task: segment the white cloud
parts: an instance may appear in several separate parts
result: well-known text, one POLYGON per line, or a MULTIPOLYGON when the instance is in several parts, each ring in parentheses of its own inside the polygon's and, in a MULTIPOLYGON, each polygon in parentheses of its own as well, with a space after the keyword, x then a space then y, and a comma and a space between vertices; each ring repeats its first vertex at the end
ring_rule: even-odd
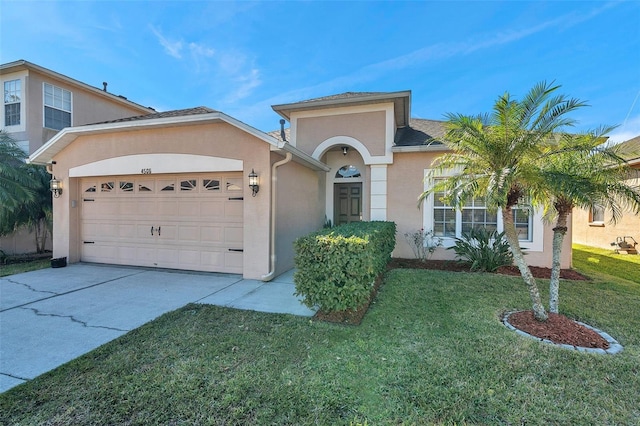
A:
POLYGON ((171 41, 166 38, 159 30, 152 26, 149 26, 151 30, 158 39, 159 43, 163 46, 167 54, 177 59, 183 58, 181 52, 183 48, 183 42, 179 40, 180 41, 171 41))
POLYGON ((633 117, 629 117, 623 125, 615 129, 610 135, 609 141, 616 143, 623 142, 631 139, 640 135, 640 115, 633 117))
POLYGON ((252 93, 254 89, 260 86, 262 82, 260 78, 260 74, 259 70, 254 68, 249 71, 248 73, 241 76, 235 78, 233 81, 237 85, 234 91, 227 96, 226 102, 232 103, 247 97, 252 93))

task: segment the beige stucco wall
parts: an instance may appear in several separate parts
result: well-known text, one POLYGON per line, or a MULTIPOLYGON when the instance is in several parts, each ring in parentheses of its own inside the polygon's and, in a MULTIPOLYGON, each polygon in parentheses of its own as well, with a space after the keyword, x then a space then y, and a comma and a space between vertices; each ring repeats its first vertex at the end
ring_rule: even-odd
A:
MULTIPOLYGON (((80 253, 79 224, 80 178, 69 178, 69 169, 100 160, 129 155, 159 153, 193 154, 204 156, 212 156, 243 160, 244 190, 244 258, 243 275, 247 278, 259 278, 268 272, 269 248, 269 215, 270 165, 269 145, 262 141, 235 127, 225 123, 186 126, 81 136, 54 157, 54 172, 57 178, 62 180, 64 190, 62 195, 54 201, 53 257, 67 257, 70 262, 78 262, 80 253), (260 176, 260 192, 256 197, 252 197, 248 186, 248 175, 252 169, 260 176)), ((154 164, 140 165, 154 169, 154 164)))
MULTIPOLYGON (((297 238, 322 228, 324 221, 324 172, 317 172, 292 161, 277 168, 276 217, 276 276, 294 267, 294 257, 293 242, 297 238)), ((272 162, 279 161, 284 158, 272 153, 272 162)))
MULTIPOLYGON (((395 153, 394 158, 394 163, 388 167, 388 220, 393 221, 397 224, 396 248, 392 256, 400 258, 413 258, 414 255, 404 236, 405 233, 418 231, 422 228, 428 228, 428 224, 423 224, 423 211, 417 207, 417 199, 424 189, 423 177, 425 169, 430 168, 431 162, 441 153, 424 152, 420 153, 395 153)), ((527 262, 532 266, 550 267, 552 255, 551 247, 553 235, 552 226, 544 225, 543 250, 539 251, 529 250, 526 256, 527 262)), ((569 227, 563 246, 563 256, 561 262, 562 268, 569 268, 571 264, 571 227, 569 227)), ((455 259, 455 253, 451 250, 440 248, 433 254, 433 259, 455 259)), ((533 226, 539 226, 538 222, 533 226)), ((526 247, 526 243, 521 244, 526 247)))
MULTIPOLYGON (((605 210, 604 222, 600 224, 594 224, 590 222, 590 210, 576 208, 573 212, 573 218, 574 242, 580 244, 608 249, 616 249, 610 244, 616 241, 617 237, 632 236, 640 245, 640 216, 634 214, 629 210, 624 211, 619 221, 614 224, 611 221, 613 213, 609 210, 605 210)), ((640 178, 632 179, 625 181, 631 186, 636 186, 640 185, 640 178)), ((640 174, 640 165, 637 170, 640 174)))
POLYGON ((50 76, 31 70, 26 78, 27 82, 26 104, 27 110, 27 131, 30 144, 30 152, 35 151, 57 133, 57 130, 44 128, 43 91, 43 83, 48 83, 72 92, 72 126, 76 126, 140 115, 154 112, 150 110, 142 110, 131 105, 125 104, 93 92, 80 86, 74 85, 61 80, 55 79, 50 76))
MULTIPOLYGON (((10 235, 0 237, 0 251, 1 251, 8 255, 12 254, 35 253, 37 248, 35 238, 35 233, 30 231, 27 227, 22 227, 17 231, 10 235)), ((51 236, 48 234, 45 249, 48 250, 52 250, 52 245, 51 236)))
POLYGON ((372 112, 348 113, 315 117, 297 118, 296 123, 296 147, 311 155, 318 145, 328 139, 335 136, 347 136, 355 139, 366 145, 371 155, 381 156, 385 154, 386 129, 386 111, 374 111, 372 112))

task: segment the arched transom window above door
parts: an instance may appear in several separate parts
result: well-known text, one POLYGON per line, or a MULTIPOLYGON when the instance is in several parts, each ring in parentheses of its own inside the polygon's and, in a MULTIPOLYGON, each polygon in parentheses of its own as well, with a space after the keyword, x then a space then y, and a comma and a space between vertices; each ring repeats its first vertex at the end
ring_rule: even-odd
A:
POLYGON ((346 165, 342 167, 336 172, 335 179, 352 178, 359 178, 362 176, 360 170, 356 167, 352 165, 346 165))

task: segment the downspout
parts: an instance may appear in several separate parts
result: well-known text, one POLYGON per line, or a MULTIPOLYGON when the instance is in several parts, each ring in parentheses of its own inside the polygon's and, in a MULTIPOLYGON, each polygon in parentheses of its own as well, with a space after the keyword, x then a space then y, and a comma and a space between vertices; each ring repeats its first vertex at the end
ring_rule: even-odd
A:
POLYGON ((276 262, 275 244, 276 224, 276 195, 277 173, 277 168, 291 161, 292 156, 291 152, 287 152, 284 159, 272 165, 271 180, 271 209, 270 232, 270 272, 267 274, 262 276, 261 279, 266 282, 270 281, 274 278, 276 262))

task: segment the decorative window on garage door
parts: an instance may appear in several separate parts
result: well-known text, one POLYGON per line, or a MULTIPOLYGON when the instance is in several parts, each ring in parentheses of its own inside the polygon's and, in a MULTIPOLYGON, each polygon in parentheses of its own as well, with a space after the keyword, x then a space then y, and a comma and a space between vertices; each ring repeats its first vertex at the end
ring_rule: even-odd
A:
POLYGON ((189 179, 187 180, 182 180, 180 184, 180 190, 183 191, 193 191, 197 189, 197 180, 195 179, 189 179))

